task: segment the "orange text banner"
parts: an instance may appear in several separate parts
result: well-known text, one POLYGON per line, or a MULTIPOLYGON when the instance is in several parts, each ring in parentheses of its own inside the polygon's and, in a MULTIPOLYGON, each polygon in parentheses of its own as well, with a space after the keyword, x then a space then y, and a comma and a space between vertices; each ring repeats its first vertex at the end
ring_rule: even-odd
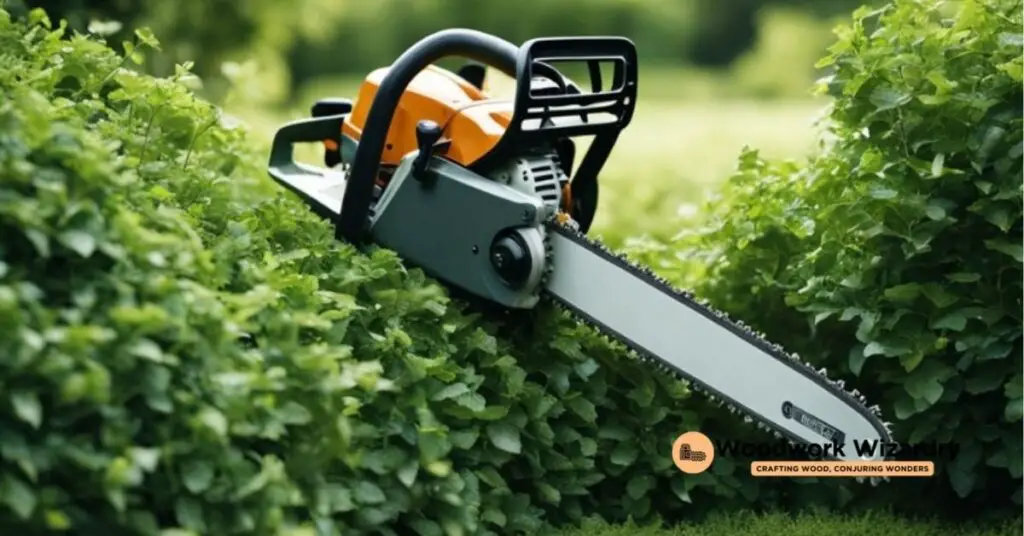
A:
POLYGON ((876 462, 814 461, 802 462, 756 461, 751 463, 751 475, 758 477, 932 477, 935 472, 934 462, 928 461, 883 461, 876 462))

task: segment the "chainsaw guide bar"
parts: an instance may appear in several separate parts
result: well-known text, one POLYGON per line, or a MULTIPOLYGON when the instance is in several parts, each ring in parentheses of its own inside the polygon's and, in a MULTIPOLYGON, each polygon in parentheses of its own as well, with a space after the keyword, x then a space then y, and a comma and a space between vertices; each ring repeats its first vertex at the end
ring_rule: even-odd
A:
POLYGON ((554 267, 545 292, 547 298, 572 316, 632 350, 642 360, 663 373, 691 384, 691 388, 758 427, 791 444, 801 443, 846 445, 846 458, 826 454, 825 460, 859 461, 853 441, 891 442, 890 424, 882 421, 880 408, 866 406, 866 400, 857 390, 846 392, 844 382, 829 380, 824 368, 817 370, 740 322, 733 321, 724 313, 715 310, 689 292, 677 289, 646 267, 634 264, 626 257, 611 251, 599 242, 561 224, 552 222, 547 225, 553 249, 554 267), (859 428, 840 429, 823 421, 806 409, 812 406, 795 396, 792 388, 775 396, 756 397, 751 393, 777 393, 771 386, 784 374, 797 378, 849 413, 847 419, 860 419, 859 428), (736 354, 719 348, 701 349, 718 331, 723 342, 734 347, 741 345, 760 352, 756 361, 742 362, 743 347, 736 354), (616 288, 614 278, 636 291, 628 300, 608 297, 616 288), (757 398, 775 398, 778 404, 762 403, 757 411, 743 402, 757 398), (761 377, 749 367, 764 369, 769 363, 777 371, 761 377), (612 274, 606 281, 586 280, 585 274, 612 274), (653 300, 662 301, 662 308, 642 300, 659 293, 653 300), (687 337, 690 333, 701 333, 700 343, 687 337), (624 325, 631 327, 633 336, 620 333, 624 325), (748 382, 752 392, 738 384, 748 382), (587 264, 585 271, 573 263, 587 264), (598 270, 593 267, 598 262, 605 264, 598 270), (660 330, 659 321, 670 329, 660 330), (674 310, 664 315, 666 305, 674 310), (725 394, 726 389, 738 394, 725 394))

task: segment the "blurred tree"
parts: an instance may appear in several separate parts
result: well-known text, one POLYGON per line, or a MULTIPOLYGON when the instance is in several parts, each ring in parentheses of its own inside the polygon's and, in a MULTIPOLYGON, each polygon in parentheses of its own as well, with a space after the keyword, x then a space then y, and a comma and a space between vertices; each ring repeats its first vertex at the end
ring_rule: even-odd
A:
POLYGON ((377 0, 371 3, 351 4, 330 36, 302 36, 289 51, 288 59, 295 88, 312 78, 347 73, 362 73, 388 64, 408 47, 429 33, 451 27, 471 28, 493 34, 518 44, 534 37, 560 35, 621 35, 633 39, 645 63, 686 61, 694 33, 695 11, 691 1, 666 1, 655 8, 652 4, 636 0, 518 0, 512 2, 484 2, 480 0, 377 0))
MULTIPOLYGON (((53 20, 66 19, 70 28, 80 31, 85 32, 90 21, 94 19, 110 19, 119 21, 127 28, 131 28, 134 24, 145 12, 145 8, 136 0, 7 0, 6 2, 0 1, 13 16, 21 16, 25 14, 31 9, 38 7, 44 8, 53 20)), ((123 30, 119 33, 123 35, 131 30, 123 30)))
POLYGON ((758 10, 764 2, 760 0, 695 0, 697 8, 697 34, 688 58, 697 65, 719 67, 727 65, 753 45, 757 38, 757 16, 758 10))
POLYGON ((636 43, 644 65, 663 63, 685 63, 716 67, 728 66, 759 42, 758 11, 764 6, 784 4, 819 18, 852 9, 860 0, 662 0, 658 2, 639 0, 378 0, 358 2, 339 0, 6 0, 7 8, 15 14, 40 6, 46 9, 52 20, 66 19, 72 28, 85 33, 93 20, 117 20, 124 28, 107 38, 115 44, 130 38, 136 28, 148 25, 163 44, 163 52, 147 59, 146 69, 159 76, 172 72, 174 64, 193 60, 196 74, 204 79, 206 96, 216 100, 225 90, 222 74, 224 62, 253 59, 258 82, 253 82, 267 104, 287 96, 310 79, 363 72, 388 64, 410 45, 430 32, 451 27, 475 28, 518 43, 535 37, 553 35, 624 35, 636 43))
POLYGON ((52 20, 66 19, 70 28, 80 32, 87 32, 92 21, 117 21, 123 25, 120 30, 106 36, 107 41, 114 44, 132 39, 133 30, 142 27, 150 27, 161 43, 161 53, 148 55, 145 69, 151 74, 162 75, 173 73, 174 65, 190 61, 194 63, 194 72, 204 80, 206 97, 217 100, 224 95, 227 85, 222 72, 226 62, 253 59, 259 64, 258 78, 264 98, 272 101, 285 95, 289 87, 289 70, 284 57, 299 36, 314 33, 331 33, 334 29, 333 18, 341 12, 344 0, 59 0, 6 0, 6 7, 15 16, 23 15, 33 8, 43 7, 52 20))
POLYGON ((812 92, 815 80, 825 74, 814 67, 817 61, 826 55, 828 46, 833 42, 832 28, 814 16, 811 12, 791 6, 780 5, 762 9, 758 16, 758 36, 756 44, 745 52, 732 63, 730 73, 733 81, 745 88, 747 92, 761 98, 799 98, 809 96, 812 92), (780 76, 779 65, 787 66, 785 76, 780 76))
POLYGON ((858 7, 862 5, 875 5, 881 3, 881 0, 771 0, 771 3, 794 8, 801 10, 819 17, 829 18, 850 13, 858 7))

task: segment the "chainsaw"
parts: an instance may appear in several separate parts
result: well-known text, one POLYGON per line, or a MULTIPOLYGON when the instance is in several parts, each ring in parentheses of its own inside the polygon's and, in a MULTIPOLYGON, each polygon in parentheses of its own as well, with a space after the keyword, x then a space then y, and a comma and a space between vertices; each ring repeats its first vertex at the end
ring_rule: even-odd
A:
POLYGON ((363 80, 356 99, 327 98, 314 103, 309 117, 285 124, 274 136, 269 163, 269 176, 302 198, 311 209, 334 224, 337 239, 359 246, 374 244, 387 248, 444 284, 506 310, 526 310, 547 300, 632 350, 654 369, 670 374, 792 445, 830 445, 822 457, 829 460, 866 461, 885 459, 881 447, 863 456, 855 444, 892 445, 889 426, 857 390, 851 391, 752 331, 587 236, 598 202, 598 176, 621 132, 630 124, 636 106, 638 83, 637 53, 631 40, 617 37, 561 37, 532 39, 519 47, 497 37, 473 30, 451 29, 429 35, 410 47, 391 65, 373 71, 363 80), (513 99, 494 99, 483 88, 488 67, 516 79, 513 99), (324 145, 324 167, 296 162, 293 147, 301 142, 324 145), (573 64, 590 77, 589 90, 562 74, 563 64, 573 64), (436 62, 452 56, 470 60, 457 71, 437 67, 436 62), (576 138, 592 135, 592 142, 576 167, 576 138))

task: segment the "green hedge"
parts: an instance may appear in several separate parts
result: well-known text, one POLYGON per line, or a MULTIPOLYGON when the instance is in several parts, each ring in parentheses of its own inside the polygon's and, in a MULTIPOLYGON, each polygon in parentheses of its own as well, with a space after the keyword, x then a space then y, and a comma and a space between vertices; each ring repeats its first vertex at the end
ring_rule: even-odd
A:
MULTIPOLYGON (((1021 502, 1022 422, 1021 304, 1022 258, 1022 65, 1021 2, 1006 0, 966 0, 955 5, 915 0, 899 0, 879 11, 859 10, 820 64, 834 69, 824 87, 834 98, 822 150, 807 162, 768 162, 751 149, 742 155, 737 173, 721 196, 706 205, 709 216, 701 229, 684 233, 675 244, 660 247, 680 250, 686 262, 661 263, 659 270, 674 280, 692 284, 704 298, 766 332, 768 336, 859 387, 894 422, 897 439, 903 443, 956 442, 962 449, 954 459, 940 459, 937 480, 893 483, 882 500, 942 509, 949 504, 1000 507, 1021 502)), ((662 251, 648 248, 634 252, 639 257, 658 264, 662 251)))

